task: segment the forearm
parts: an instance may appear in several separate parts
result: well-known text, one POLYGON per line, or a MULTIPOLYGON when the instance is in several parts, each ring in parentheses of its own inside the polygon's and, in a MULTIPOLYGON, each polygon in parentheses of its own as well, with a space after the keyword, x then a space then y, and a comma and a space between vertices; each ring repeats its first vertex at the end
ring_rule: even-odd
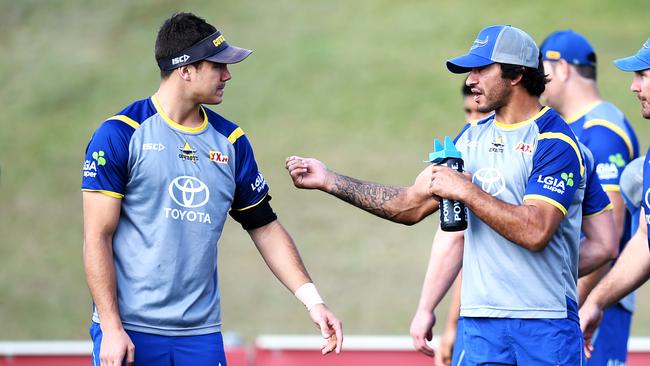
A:
POLYGON ((293 293, 302 285, 312 281, 304 265, 297 249, 291 237, 278 220, 276 220, 264 226, 250 231, 249 233, 265 262, 273 273, 278 279, 284 285, 293 293))
POLYGON ((363 181, 336 173, 331 171, 330 183, 324 191, 340 199, 379 217, 396 222, 406 224, 414 224, 438 209, 438 203, 430 196, 413 193, 411 188, 392 186, 363 181))
POLYGON ((607 263, 597 268, 593 271, 579 278, 577 286, 578 294, 578 303, 581 307, 585 300, 593 289, 600 281, 610 271, 611 265, 608 261, 607 263))
POLYGON ((508 240, 531 251, 539 251, 544 249, 558 226, 543 217, 539 207, 527 204, 519 205, 510 204, 495 198, 469 182, 465 195, 462 199, 468 208, 485 223, 508 240))
POLYGON ((450 302, 449 311, 447 318, 446 327, 446 331, 455 331, 457 328, 460 311, 461 293, 462 275, 460 271, 453 285, 451 298, 450 302))
POLYGON ((632 238, 622 252, 617 261, 610 271, 594 289, 588 297, 586 301, 594 303, 603 309, 614 304, 619 301, 625 296, 647 281, 650 276, 650 253, 648 250, 647 236, 639 230, 632 238))
POLYGON ((613 227, 615 232, 617 243, 622 239, 623 233, 625 225, 625 219, 627 210, 624 202, 619 191, 606 191, 607 195, 611 202, 613 207, 613 217, 614 225, 613 227))
POLYGON ((462 265, 462 261, 464 242, 463 232, 458 232, 452 233, 443 231, 439 228, 433 242, 430 258, 422 289, 418 306, 418 310, 432 313, 444 296, 448 291, 458 274, 462 265))
POLYGON ((102 327, 121 328, 122 326, 117 300, 115 270, 113 259, 112 246, 112 238, 93 236, 85 239, 84 244, 84 251, 83 255, 86 278, 93 300, 99 314, 102 327))

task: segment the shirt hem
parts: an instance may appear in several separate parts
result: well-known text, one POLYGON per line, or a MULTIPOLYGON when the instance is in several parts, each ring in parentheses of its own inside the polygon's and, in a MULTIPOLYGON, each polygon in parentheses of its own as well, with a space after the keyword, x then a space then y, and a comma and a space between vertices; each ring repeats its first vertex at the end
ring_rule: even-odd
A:
POLYGON ((498 318, 538 319, 561 319, 569 317, 566 309, 549 310, 545 309, 508 309, 486 308, 480 307, 482 308, 461 308, 460 315, 464 317, 475 317, 498 318))
MULTIPOLYGON (((124 329, 148 334, 152 334, 166 336, 188 336, 203 335, 221 332, 221 324, 201 326, 202 327, 173 328, 160 328, 144 325, 123 322, 124 329)), ((92 321, 98 324, 100 324, 99 320, 93 315, 92 321)))

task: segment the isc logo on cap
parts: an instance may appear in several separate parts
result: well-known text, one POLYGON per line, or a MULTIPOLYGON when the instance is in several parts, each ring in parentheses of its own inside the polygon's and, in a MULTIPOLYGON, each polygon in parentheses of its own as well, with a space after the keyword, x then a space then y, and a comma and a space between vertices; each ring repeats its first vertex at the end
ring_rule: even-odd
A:
POLYGON ((177 64, 182 63, 188 60, 190 57, 191 56, 185 54, 183 55, 172 59, 172 65, 176 65, 177 64))

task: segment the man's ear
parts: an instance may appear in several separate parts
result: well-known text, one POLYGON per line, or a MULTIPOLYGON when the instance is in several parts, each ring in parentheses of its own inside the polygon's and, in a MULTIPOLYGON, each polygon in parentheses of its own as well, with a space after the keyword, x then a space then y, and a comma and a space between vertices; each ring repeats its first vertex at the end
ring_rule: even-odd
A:
POLYGON ((567 61, 563 59, 561 59, 556 62, 556 66, 555 71, 557 78, 563 82, 567 81, 569 79, 570 75, 573 71, 567 61))
POLYGON ((194 67, 191 65, 184 65, 174 70, 176 71, 181 79, 185 81, 190 81, 193 73, 190 69, 194 67))

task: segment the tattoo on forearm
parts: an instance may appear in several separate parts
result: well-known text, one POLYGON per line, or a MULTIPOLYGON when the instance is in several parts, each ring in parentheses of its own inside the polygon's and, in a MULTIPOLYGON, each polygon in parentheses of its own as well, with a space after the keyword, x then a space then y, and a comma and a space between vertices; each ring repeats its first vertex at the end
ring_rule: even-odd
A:
POLYGON ((380 217, 389 219, 395 216, 398 212, 393 212, 388 205, 389 202, 401 194, 405 194, 405 188, 400 187, 388 186, 374 183, 361 181, 356 179, 337 174, 331 194, 353 205, 380 217))

